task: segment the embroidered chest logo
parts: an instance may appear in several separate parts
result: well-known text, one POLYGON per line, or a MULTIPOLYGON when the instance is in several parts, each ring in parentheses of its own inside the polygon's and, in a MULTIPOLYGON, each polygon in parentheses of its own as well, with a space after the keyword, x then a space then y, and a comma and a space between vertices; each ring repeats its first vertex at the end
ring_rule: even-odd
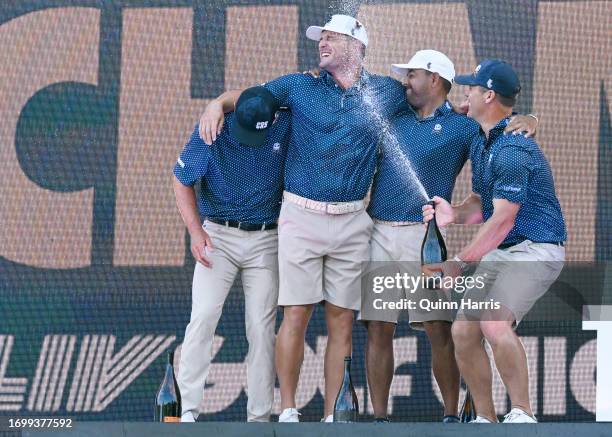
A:
POLYGON ((442 125, 438 123, 434 125, 433 129, 433 133, 437 134, 441 133, 442 129, 442 125))
POLYGON ((273 149, 273 151, 278 152, 280 149, 280 143, 276 142, 277 143, 274 143, 272 147, 273 149))

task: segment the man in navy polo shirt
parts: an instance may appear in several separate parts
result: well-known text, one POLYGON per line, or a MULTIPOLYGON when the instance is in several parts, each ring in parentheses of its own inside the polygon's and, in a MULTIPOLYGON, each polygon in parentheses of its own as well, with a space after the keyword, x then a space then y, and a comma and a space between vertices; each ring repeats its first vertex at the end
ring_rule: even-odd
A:
MULTIPOLYGON (((276 344, 276 364, 280 387, 282 412, 278 421, 295 422, 299 421, 295 398, 303 356, 306 328, 316 303, 325 302, 328 341, 325 357, 325 421, 331 421, 334 401, 342 382, 344 356, 351 355, 353 311, 360 309, 360 283, 361 263, 368 259, 368 243, 373 224, 364 208, 364 199, 370 186, 376 165, 376 146, 389 118, 407 106, 403 86, 397 80, 368 73, 362 66, 368 41, 365 27, 357 20, 347 15, 334 15, 325 26, 310 26, 305 36, 319 42, 321 75, 290 74, 264 84, 280 102, 290 108, 292 116, 292 131, 285 172, 284 200, 279 219, 279 305, 284 306, 284 316, 276 344)), ((215 136, 224 111, 232 108, 236 94, 226 93, 208 106, 202 118, 204 139, 209 143, 215 136)))
MULTIPOLYGON (((442 226, 452 223, 483 223, 475 237, 453 259, 433 268, 440 268, 445 276, 455 277, 460 275, 467 263, 480 262, 473 277, 484 278, 486 286, 481 289, 474 287, 465 292, 464 301, 471 299, 486 302, 491 299, 494 305, 476 313, 462 307, 452 328, 457 362, 473 396, 478 414, 477 423, 497 422, 492 397, 491 367, 482 339, 486 339, 491 346, 497 368, 510 396, 512 407, 504 421, 510 423, 536 423, 529 401, 527 354, 513 329, 560 274, 565 256, 566 229, 560 206, 555 193, 552 171, 545 157, 534 140, 518 136, 502 135, 521 87, 517 75, 509 64, 498 60, 486 60, 477 66, 473 74, 455 77, 455 83, 467 85, 468 116, 478 122, 480 130, 470 149, 473 174, 473 193, 460 204, 452 206, 443 197, 435 196, 437 222, 442 226)), ((435 211, 427 204, 423 209, 424 220, 429 221, 435 211)))
MULTIPOLYGON (((370 259, 375 262, 385 262, 384 266, 403 270, 414 276, 420 276, 420 251, 426 228, 422 222, 422 205, 430 196, 437 195, 450 201, 457 177, 468 158, 471 143, 478 134, 479 126, 475 121, 454 111, 447 98, 455 75, 454 64, 445 54, 434 50, 420 50, 405 64, 393 64, 391 70, 402 77, 410 107, 393 118, 380 146, 377 171, 374 180, 368 212, 375 222, 370 245, 370 259)), ((363 297, 360 319, 367 323, 368 333, 366 356, 369 387, 376 421, 386 421, 390 387, 394 371, 393 354, 393 338, 400 310, 374 310, 372 299, 376 295, 366 291, 363 297)), ((433 371, 444 401, 444 422, 458 422, 457 411, 460 377, 454 355, 454 349, 451 335, 452 311, 426 311, 417 306, 408 310, 411 327, 425 330, 431 345, 433 371)), ((448 299, 444 293, 420 289, 409 292, 402 288, 385 297, 392 301, 400 301, 403 297, 417 303, 422 299, 448 299)), ((515 116, 512 130, 534 132, 537 122, 532 116, 515 116)))
POLYGON ((245 324, 249 349, 247 357, 248 381, 247 417, 249 421, 268 421, 272 408, 275 378, 274 369, 274 350, 275 324, 278 293, 277 222, 282 194, 282 176, 290 129, 290 118, 288 112, 277 112, 279 105, 273 95, 263 87, 254 87, 245 91, 238 101, 235 112, 228 115, 224 128, 213 144, 208 146, 200 139, 197 126, 174 167, 174 187, 178 208, 191 237, 191 252, 197 261, 193 280, 191 317, 182 346, 178 378, 182 399, 182 421, 192 422, 197 418, 207 375, 210 367, 214 334, 227 296, 237 274, 241 272, 245 298, 245 324), (193 185, 201 179, 201 190, 196 208, 196 195, 193 185), (207 219, 202 227, 200 214, 207 219), (279 118, 274 123, 275 113, 279 118))

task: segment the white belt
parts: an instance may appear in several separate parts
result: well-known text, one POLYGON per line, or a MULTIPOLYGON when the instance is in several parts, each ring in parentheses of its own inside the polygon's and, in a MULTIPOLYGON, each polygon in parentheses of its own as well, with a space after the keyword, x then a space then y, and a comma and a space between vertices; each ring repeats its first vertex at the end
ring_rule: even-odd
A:
POLYGON ((364 201, 362 200, 347 202, 322 202, 313 200, 285 191, 283 194, 283 199, 289 201, 310 210, 318 211, 324 213, 332 215, 340 215, 359 211, 364 208, 364 201))
POLYGON ((379 224, 388 225, 394 227, 403 226, 407 226, 422 225, 423 223, 424 222, 403 221, 387 221, 375 219, 373 219, 374 223, 379 224))

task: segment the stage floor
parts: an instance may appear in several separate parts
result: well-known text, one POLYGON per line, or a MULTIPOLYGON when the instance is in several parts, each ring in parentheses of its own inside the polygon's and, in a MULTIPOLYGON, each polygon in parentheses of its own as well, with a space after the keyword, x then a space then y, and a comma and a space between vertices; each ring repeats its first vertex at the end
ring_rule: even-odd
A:
MULTIPOLYGON (((190 424, 166 424, 131 422, 76 422, 71 430, 45 429, 32 429, 22 430, 21 436, 43 436, 56 437, 60 435, 96 437, 124 437, 131 436, 154 437, 158 436, 179 437, 224 437, 228 436, 247 437, 299 437, 303 436, 342 437, 372 436, 381 437, 417 436, 422 437, 464 436, 474 435, 480 437, 538 437, 547 436, 562 437, 566 436, 581 437, 612 437, 612 423, 541 423, 536 425, 526 424, 500 424, 496 425, 470 424, 413 423, 409 422, 381 424, 368 423, 346 424, 305 423, 295 424, 263 423, 211 422, 201 422, 190 424)), ((21 435, 17 432, 9 435, 21 435)))

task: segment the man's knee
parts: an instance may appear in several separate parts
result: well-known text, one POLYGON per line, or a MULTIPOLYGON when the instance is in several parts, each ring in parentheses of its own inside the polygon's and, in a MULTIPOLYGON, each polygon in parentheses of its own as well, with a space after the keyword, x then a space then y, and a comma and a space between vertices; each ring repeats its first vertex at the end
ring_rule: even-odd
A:
POLYGON ((312 312, 312 306, 308 305, 294 305, 292 306, 285 306, 283 312, 283 318, 282 325, 286 333, 293 335, 303 335, 307 327, 310 316, 312 312))
POLYGON ((368 346, 376 348, 387 347, 392 346, 396 326, 394 323, 378 321, 367 321, 367 327, 368 335, 367 340, 368 346))
POLYGON ((326 317, 328 328, 328 336, 332 338, 352 338, 352 330, 354 318, 353 311, 350 309, 346 309, 331 305, 326 305, 326 317))
POLYGON ((425 330, 432 348, 446 347, 452 344, 451 323, 444 321, 426 321, 422 323, 425 330))
POLYGON ((512 326, 512 322, 506 321, 487 320, 480 322, 480 328, 484 336, 491 345, 493 346, 502 342, 510 337, 514 337, 515 335, 512 326))
POLYGON ((482 335, 480 331, 479 322, 463 321, 455 321, 452 326, 451 331, 456 353, 460 353, 464 350, 472 345, 477 345, 481 340, 482 335))

